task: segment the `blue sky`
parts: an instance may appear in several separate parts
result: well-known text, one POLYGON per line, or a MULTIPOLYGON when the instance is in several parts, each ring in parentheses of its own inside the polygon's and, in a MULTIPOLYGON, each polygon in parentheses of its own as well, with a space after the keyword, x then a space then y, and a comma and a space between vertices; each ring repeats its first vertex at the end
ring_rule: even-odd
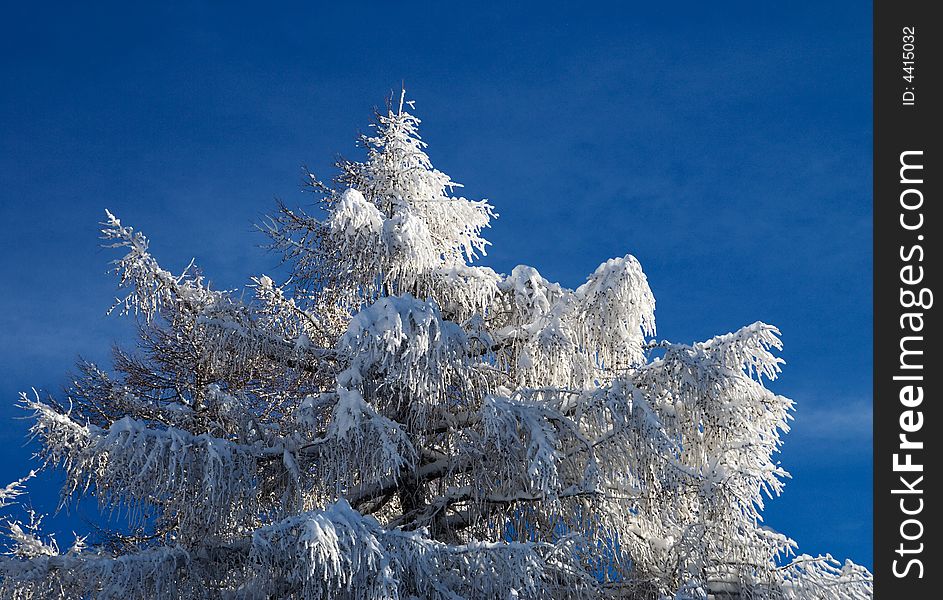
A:
MULTIPOLYGON (((501 215, 487 235, 494 244, 485 263, 505 273, 521 262, 568 286, 578 285, 602 260, 630 252, 640 259, 656 296, 659 337, 692 342, 762 319, 783 330, 785 370, 775 389, 799 402, 794 431, 788 435, 781 462, 794 474, 783 496, 767 505, 767 524, 796 538, 802 550, 871 564, 871 5, 850 1, 828 3, 675 3, 643 8, 622 2, 566 7, 552 3, 411 3, 305 4, 165 3, 146 8, 111 2, 35 7, 5 5, 0 31, 0 275, 0 439, 5 447, 0 484, 23 475, 32 449, 14 404, 18 393, 32 387, 59 390, 78 355, 107 363, 112 342, 129 338, 131 322, 104 314, 114 296, 114 280, 104 273, 113 254, 98 248, 96 225, 106 207, 153 238, 153 250, 167 267, 179 271, 193 256, 218 287, 242 287, 250 275, 283 273, 251 227, 280 199, 293 206, 311 200, 300 192, 302 163, 328 178, 335 155, 357 156, 354 139, 392 90, 405 81, 434 164, 466 186, 467 197, 490 199, 501 215)), ((54 474, 44 476, 30 501, 39 510, 55 509, 54 474)), ((52 521, 57 528, 81 530, 91 509, 82 507, 52 521)))

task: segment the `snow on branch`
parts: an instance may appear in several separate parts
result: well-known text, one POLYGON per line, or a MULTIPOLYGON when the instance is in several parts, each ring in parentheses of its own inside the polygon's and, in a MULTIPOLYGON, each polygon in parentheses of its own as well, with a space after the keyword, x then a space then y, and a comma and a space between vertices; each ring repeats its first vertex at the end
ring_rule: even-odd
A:
POLYGON ((397 597, 397 583, 393 575, 392 567, 377 536, 380 532, 379 524, 360 516, 343 500, 321 511, 301 514, 253 531, 249 559, 256 573, 246 589, 246 597, 278 597, 295 593, 305 598, 331 598, 343 595, 351 598, 377 600, 397 597))
POLYGON ((189 571, 191 556, 180 547, 155 547, 133 554, 113 556, 80 552, 37 556, 27 560, 6 557, 0 558, 0 598, 14 600, 38 600, 52 598, 69 598, 92 597, 104 600, 126 600, 130 598, 196 598, 207 597, 189 571))
POLYGON ((496 397, 488 397, 482 408, 481 426, 483 431, 481 450, 483 454, 496 453, 507 455, 506 465, 511 468, 504 472, 488 474, 507 487, 507 491, 537 491, 550 494, 558 490, 560 481, 557 462, 559 458, 560 444, 558 434, 549 418, 549 410, 535 405, 527 405, 496 397), (522 465, 527 468, 519 470, 522 465))
POLYGON ((474 201, 451 196, 451 191, 460 186, 447 175, 433 168, 418 132, 419 119, 410 113, 389 111, 386 115, 378 115, 375 136, 366 136, 361 140, 369 153, 364 163, 345 161, 338 163, 342 170, 341 182, 359 190, 389 216, 395 213, 399 207, 410 207, 427 226, 437 252, 447 264, 463 260, 471 261, 484 253, 488 242, 479 235, 495 215, 493 207, 484 200, 474 201))
POLYGON ((571 309, 581 347, 595 354, 601 365, 610 368, 638 365, 645 360, 642 348, 645 336, 655 335, 655 300, 638 260, 630 254, 622 258, 612 259, 600 265, 587 281, 575 291, 576 300, 571 309))
POLYGON ((164 518, 176 522, 184 528, 195 527, 203 534, 220 535, 235 525, 249 521, 258 510, 256 460, 259 451, 204 434, 196 436, 175 428, 152 429, 127 416, 105 430, 93 425, 82 425, 45 404, 28 400, 25 395, 20 399, 36 420, 30 431, 43 442, 41 455, 47 464, 62 467, 67 475, 63 500, 74 494, 85 494, 91 487, 103 506, 125 505, 138 515, 148 504, 162 508, 164 518))
POLYGON ((119 275, 119 287, 131 289, 123 299, 119 299, 112 309, 122 307, 122 312, 142 314, 148 325, 158 316, 164 317, 177 335, 170 337, 186 340, 200 351, 196 358, 222 375, 229 374, 238 366, 251 367, 262 361, 318 372, 324 368, 323 359, 332 353, 314 351, 307 344, 285 338, 284 332, 261 326, 253 307, 232 298, 228 293, 209 289, 201 276, 188 275, 189 267, 177 278, 162 268, 148 250, 149 242, 143 234, 123 225, 112 213, 106 211, 107 221, 103 223, 102 236, 108 248, 127 248, 127 255, 115 261, 115 273, 119 275))
POLYGON ((756 322, 735 332, 717 336, 698 345, 720 361, 731 368, 745 370, 748 376, 754 377, 761 382, 763 377, 774 381, 781 371, 780 366, 785 361, 771 353, 770 349, 782 350, 782 344, 778 337, 780 333, 776 327, 760 322, 756 322))
POLYGON ((450 315, 449 319, 461 323, 487 314, 499 293, 498 285, 502 277, 490 268, 486 267, 456 264, 445 267, 439 267, 434 273, 430 286, 430 296, 436 299, 443 312, 450 315))
POLYGON ((358 391, 339 387, 336 393, 336 400, 324 440, 317 445, 323 479, 321 485, 337 493, 354 493, 379 480, 392 478, 395 482, 401 471, 414 469, 418 453, 401 424, 379 413, 376 408, 366 402, 358 391))
POLYGON ((14 502, 15 498, 25 493, 25 483, 36 475, 36 470, 31 470, 27 475, 20 479, 12 482, 0 489, 0 508, 8 506, 14 502))
POLYGON ((497 341, 506 347, 505 358, 523 385, 584 386, 644 362, 644 338, 655 334, 654 298, 637 259, 629 255, 602 263, 582 286, 573 291, 546 280, 532 267, 518 266, 498 284, 509 306, 504 319, 498 317, 497 341))
POLYGON ((325 194, 321 203, 327 215, 323 220, 282 207, 281 214, 262 228, 273 239, 273 246, 296 264, 295 273, 300 280, 315 282, 322 295, 334 297, 354 310, 382 295, 411 293, 420 297, 438 292, 450 293, 440 280, 486 253, 488 242, 479 235, 496 214, 488 202, 451 196, 451 191, 461 186, 433 167, 418 133, 419 120, 408 112, 379 114, 375 136, 364 136, 361 141, 367 151, 366 161, 339 160, 341 190, 330 190, 322 185, 315 188, 325 194))
POLYGON ((829 555, 814 557, 804 554, 798 556, 790 562, 777 570, 782 580, 776 583, 776 587, 782 590, 783 597, 792 600, 869 600, 873 595, 873 576, 868 570, 847 560, 842 564, 829 555))
POLYGON ((500 349, 498 357, 499 364, 513 374, 517 384, 523 386, 579 386, 592 378, 590 364, 579 350, 576 333, 569 328, 566 319, 567 310, 572 298, 572 292, 546 280, 532 267, 520 265, 498 284, 508 308, 497 319, 494 338, 500 349))
POLYGON ((571 598, 585 597, 595 588, 593 580, 579 574, 563 548, 530 544, 473 542, 460 545, 450 545, 430 539, 423 531, 407 532, 383 529, 374 518, 361 516, 342 500, 320 511, 295 516, 253 532, 250 559, 256 574, 245 588, 246 597, 282 596, 292 593, 305 598, 348 598, 362 600, 409 598, 447 599, 480 596, 490 598, 558 598, 562 592, 571 598))
POLYGON ((383 298, 353 317, 346 332, 338 341, 338 354, 350 357, 350 367, 338 376, 338 385, 361 389, 364 395, 389 411, 401 411, 405 420, 424 421, 429 410, 444 401, 447 391, 454 387, 466 385, 471 374, 468 364, 469 342, 464 332, 458 325, 444 320, 434 302, 423 302, 407 296, 383 298), (381 391, 387 399, 380 401, 373 390, 381 391))
POLYGON ((119 277, 119 286, 131 288, 125 299, 119 299, 112 310, 120 306, 124 312, 142 313, 149 322, 162 309, 179 303, 194 312, 198 312, 207 306, 221 301, 223 294, 211 291, 204 287, 200 277, 191 278, 185 273, 177 278, 162 268, 148 251, 150 241, 140 232, 135 232, 132 227, 122 225, 119 219, 106 209, 106 220, 101 231, 104 246, 110 248, 127 248, 127 255, 115 261, 114 271, 119 277))

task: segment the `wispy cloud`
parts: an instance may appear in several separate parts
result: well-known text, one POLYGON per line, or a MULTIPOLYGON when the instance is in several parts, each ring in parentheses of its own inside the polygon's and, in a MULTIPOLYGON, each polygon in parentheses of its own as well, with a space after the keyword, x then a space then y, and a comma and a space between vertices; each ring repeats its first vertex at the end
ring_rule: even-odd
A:
POLYGON ((798 438, 809 440, 827 440, 832 442, 845 441, 865 442, 871 440, 873 419, 872 402, 868 399, 851 399, 849 400, 832 400, 826 404, 802 403, 796 412, 790 436, 794 442, 798 438))

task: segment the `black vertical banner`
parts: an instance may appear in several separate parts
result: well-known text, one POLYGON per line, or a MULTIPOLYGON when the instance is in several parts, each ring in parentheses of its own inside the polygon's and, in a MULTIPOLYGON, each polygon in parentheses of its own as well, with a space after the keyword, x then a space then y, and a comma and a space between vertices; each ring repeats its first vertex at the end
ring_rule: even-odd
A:
POLYGON ((943 114, 943 100, 939 92, 943 69, 940 55, 943 21, 931 18, 932 2, 927 1, 875 0, 874 9, 874 377, 874 567, 876 599, 939 598, 939 546, 943 541, 938 525, 942 494, 933 492, 943 485, 940 463, 943 452, 943 410, 943 361, 937 301, 943 303, 939 238, 943 235, 939 206, 943 164, 938 123, 943 114))

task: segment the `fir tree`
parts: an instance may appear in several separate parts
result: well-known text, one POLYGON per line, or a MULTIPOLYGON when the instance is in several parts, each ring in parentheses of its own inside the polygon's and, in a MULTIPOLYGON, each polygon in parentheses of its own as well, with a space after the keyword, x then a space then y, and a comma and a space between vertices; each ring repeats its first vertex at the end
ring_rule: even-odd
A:
MULTIPOLYGON (((763 385, 780 373, 778 330, 761 322, 693 345, 655 340, 654 297, 639 262, 630 255, 604 262, 576 290, 548 281, 532 267, 518 266, 507 276, 477 264, 488 244, 481 234, 496 215, 491 204, 454 195, 460 186, 430 164, 415 116, 400 106, 377 116, 374 135, 362 137, 365 161, 341 160, 332 185, 309 178, 319 204, 313 215, 282 206, 263 228, 292 269, 288 284, 264 275, 251 279, 252 297, 212 289, 192 268, 173 275, 155 261, 146 238, 109 213, 101 231, 106 244, 124 254, 114 265, 124 294, 114 308, 138 317, 140 346, 116 352, 112 371, 82 362, 67 399, 23 395, 43 466, 64 472, 63 503, 94 496, 112 527, 63 551, 35 519, 8 522, 9 556, 0 559, 0 598, 484 598, 870 598, 871 574, 860 566, 795 553, 794 541, 760 524, 764 498, 779 495, 787 474, 775 460, 794 404, 763 385)), ((26 488, 23 480, 0 490, 0 505, 10 505, 26 488)))

